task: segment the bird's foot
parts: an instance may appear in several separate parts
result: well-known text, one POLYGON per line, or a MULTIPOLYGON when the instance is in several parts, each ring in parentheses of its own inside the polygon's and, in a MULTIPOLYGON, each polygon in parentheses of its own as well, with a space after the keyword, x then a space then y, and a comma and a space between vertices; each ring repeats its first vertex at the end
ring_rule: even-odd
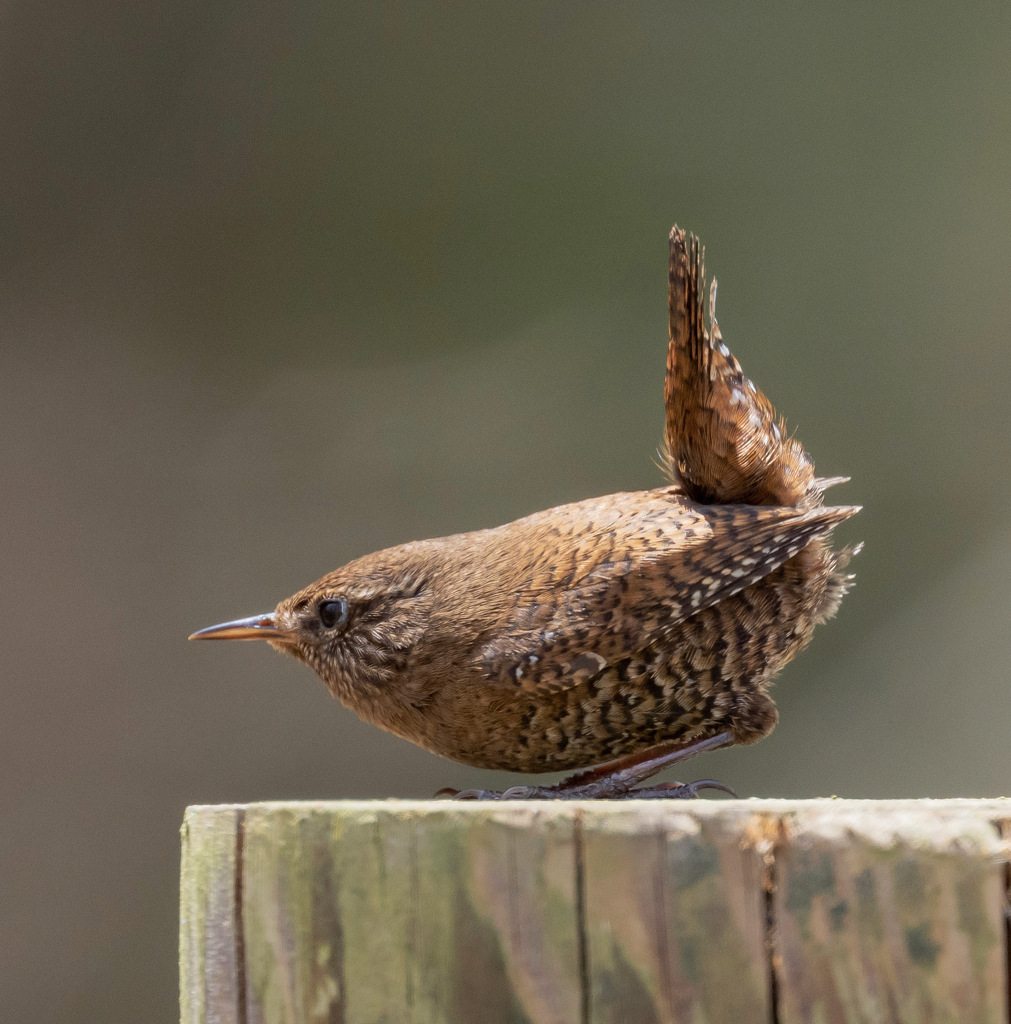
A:
POLYGON ((731 788, 715 780, 705 779, 686 784, 679 782, 662 783, 655 786, 623 790, 607 785, 608 779, 584 785, 569 787, 559 786, 517 786, 501 791, 474 789, 461 790, 445 789, 439 791, 436 796, 448 796, 457 800, 554 800, 615 799, 625 800, 638 799, 697 799, 702 789, 716 789, 737 797, 731 788))
POLYGON ((631 790, 618 799, 695 799, 699 797, 699 792, 704 789, 720 790, 737 799, 738 794, 730 787, 716 780, 704 779, 687 784, 678 782, 664 783, 649 787, 644 787, 631 790))
POLYGON ((435 796, 450 796, 459 800, 633 799, 696 798, 700 789, 718 789, 736 796, 730 788, 713 780, 700 780, 691 784, 668 783, 640 789, 635 788, 664 769, 698 754, 730 745, 734 740, 728 731, 687 744, 667 743, 579 772, 554 785, 544 786, 514 786, 502 792, 474 789, 459 791, 444 788, 435 796))

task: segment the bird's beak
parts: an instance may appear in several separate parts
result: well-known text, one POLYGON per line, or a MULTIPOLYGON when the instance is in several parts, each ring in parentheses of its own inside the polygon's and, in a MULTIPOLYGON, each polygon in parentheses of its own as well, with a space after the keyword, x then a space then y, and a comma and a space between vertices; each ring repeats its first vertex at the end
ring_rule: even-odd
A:
POLYGON ((263 639, 268 640, 284 640, 288 632, 279 626, 275 613, 267 613, 227 622, 202 629, 190 635, 188 639, 237 640, 263 639))

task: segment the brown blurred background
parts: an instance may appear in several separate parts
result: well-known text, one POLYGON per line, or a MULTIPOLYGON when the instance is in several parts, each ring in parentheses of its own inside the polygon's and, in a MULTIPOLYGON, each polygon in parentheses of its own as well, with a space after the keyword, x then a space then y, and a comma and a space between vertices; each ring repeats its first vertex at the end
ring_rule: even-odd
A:
POLYGON ((838 498, 866 505, 840 539, 866 539, 857 588, 775 687, 783 722, 768 741, 692 765, 752 795, 979 796, 1011 792, 1011 483, 1011 258, 1011 37, 1008 4, 736 4, 429 4, 13 0, 0 15, 0 408, 3 827, 0 833, 0 1005, 11 1022, 166 1021, 176 1018, 177 831, 186 803, 287 798, 430 795, 436 788, 515 782, 445 762, 363 725, 332 701, 310 671, 257 645, 187 645, 191 629, 260 610, 349 558, 399 541, 495 524, 558 502, 656 484, 666 326, 666 236, 674 220, 701 234, 720 283, 720 325, 737 356, 789 419, 825 474, 852 474, 838 498))

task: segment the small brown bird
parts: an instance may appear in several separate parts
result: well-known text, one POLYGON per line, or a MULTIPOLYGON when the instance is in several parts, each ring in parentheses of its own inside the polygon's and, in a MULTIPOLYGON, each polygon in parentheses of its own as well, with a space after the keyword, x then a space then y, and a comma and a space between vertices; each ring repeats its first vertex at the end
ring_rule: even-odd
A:
POLYGON ((542 511, 497 528, 405 544, 354 560, 280 603, 273 612, 200 630, 192 639, 262 639, 311 666, 337 698, 364 719, 446 757, 477 767, 533 773, 587 768, 555 786, 514 787, 503 794, 471 789, 459 797, 562 797, 693 796, 712 781, 633 788, 662 768, 705 750, 762 739, 779 719, 768 691, 772 677, 808 643, 816 626, 833 615, 853 579, 843 572, 855 549, 834 552, 829 543, 830 532, 859 508, 824 506, 824 488, 845 478, 816 479, 812 461, 724 344, 714 316, 716 281, 711 282, 708 331, 703 320, 704 271, 698 241, 675 226, 670 235, 670 331, 665 388, 666 418, 664 458, 671 482, 653 490, 608 495, 542 511))

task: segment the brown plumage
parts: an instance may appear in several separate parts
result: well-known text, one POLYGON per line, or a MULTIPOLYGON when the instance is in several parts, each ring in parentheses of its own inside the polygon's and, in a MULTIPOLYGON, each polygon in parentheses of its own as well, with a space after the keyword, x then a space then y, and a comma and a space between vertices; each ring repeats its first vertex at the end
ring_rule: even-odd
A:
MULTIPOLYGON (((833 481, 815 478, 811 460, 726 348, 713 315, 715 280, 711 292, 709 330, 703 323, 704 272, 697 240, 675 227, 670 238, 670 340, 667 359, 665 454, 672 482, 653 490, 609 495, 539 512, 498 528, 406 544, 355 560, 280 603, 273 613, 202 630, 197 638, 261 638, 310 665, 338 699, 364 719, 446 757, 475 766, 531 773, 600 766, 556 787, 517 787, 508 796, 621 796, 655 771, 702 749, 757 740, 773 729, 778 715, 767 690, 774 674, 808 644, 815 626, 833 615, 852 578, 843 573, 852 551, 833 552, 828 541, 833 528, 858 508, 824 506, 823 491, 833 481)), ((696 787, 660 787, 636 795, 694 795, 696 787)))

